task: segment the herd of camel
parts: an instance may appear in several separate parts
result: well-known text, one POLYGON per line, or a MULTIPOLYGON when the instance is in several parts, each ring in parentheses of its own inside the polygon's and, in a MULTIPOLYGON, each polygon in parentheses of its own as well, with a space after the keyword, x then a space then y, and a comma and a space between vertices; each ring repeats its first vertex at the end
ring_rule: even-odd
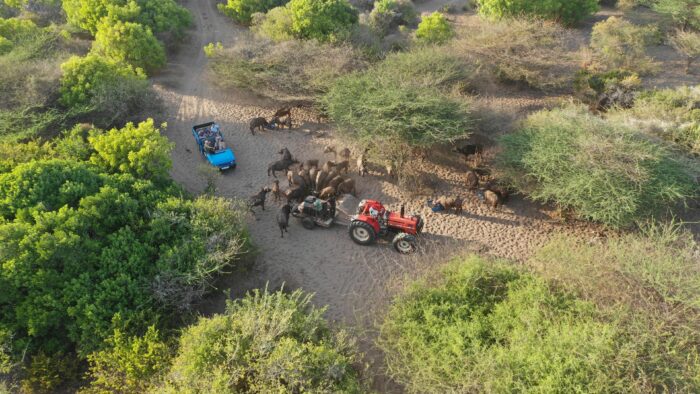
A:
MULTIPOLYGON (((253 207, 260 207, 265 211, 265 201, 268 193, 272 194, 275 201, 286 200, 283 208, 312 194, 322 199, 327 199, 345 194, 357 195, 355 180, 349 176, 352 151, 346 147, 325 146, 323 154, 334 154, 334 160, 329 160, 321 165, 319 159, 311 159, 303 161, 297 160, 286 147, 277 152, 282 157, 268 165, 267 174, 275 178, 271 186, 264 187, 256 194, 249 198, 249 206, 254 215, 253 207), (286 174, 288 186, 285 190, 281 188, 277 175, 278 171, 286 174)), ((466 174, 465 188, 490 207, 496 209, 505 202, 509 195, 509 190, 491 180, 480 187, 480 176, 473 170, 469 170, 466 174)), ((253 118, 250 122, 250 132, 255 135, 255 130, 263 130, 271 126, 291 128, 291 107, 285 107, 276 111, 269 122, 263 117, 253 118)), ((438 203, 443 206, 446 212, 453 210, 458 214, 463 211, 464 200, 463 196, 442 196, 429 203, 438 203)), ((473 157, 480 161, 484 149, 482 145, 468 145, 454 147, 452 151, 463 155, 468 162, 473 157)), ((367 163, 368 149, 364 149, 357 157, 356 162, 357 174, 362 177, 368 174, 367 163)), ((395 176, 393 167, 389 164, 385 169, 390 178, 395 176)))

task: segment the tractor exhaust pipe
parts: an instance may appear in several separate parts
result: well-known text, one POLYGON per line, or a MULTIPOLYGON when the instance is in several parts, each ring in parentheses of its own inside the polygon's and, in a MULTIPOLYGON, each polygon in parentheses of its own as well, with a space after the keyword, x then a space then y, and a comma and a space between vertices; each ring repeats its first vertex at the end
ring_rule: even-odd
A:
POLYGON ((400 209, 400 217, 403 218, 404 216, 405 211, 405 207, 404 204, 401 204, 400 209))

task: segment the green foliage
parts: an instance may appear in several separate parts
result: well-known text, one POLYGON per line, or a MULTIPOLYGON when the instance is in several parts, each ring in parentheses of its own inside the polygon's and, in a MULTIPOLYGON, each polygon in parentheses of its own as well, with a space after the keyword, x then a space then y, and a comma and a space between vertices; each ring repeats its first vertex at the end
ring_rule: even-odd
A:
POLYGON ((606 20, 595 24, 592 33, 590 46, 594 53, 598 68, 605 70, 621 69, 642 74, 656 71, 656 66, 652 59, 646 55, 646 46, 655 32, 653 28, 637 26, 623 19, 616 17, 611 17, 606 20))
POLYGON ((336 41, 348 35, 350 28, 358 22, 358 17, 357 10, 346 0, 291 0, 288 4, 292 17, 292 32, 295 37, 303 39, 315 39, 321 41, 336 41))
POLYGON ((191 24, 191 16, 187 10, 181 6, 174 0, 63 0, 63 7, 69 23, 75 26, 96 34, 102 21, 106 18, 113 22, 117 21, 128 22, 136 22, 148 27, 155 33, 171 33, 177 36, 182 35, 184 29, 191 24))
POLYGON ((274 8, 285 5, 290 0, 227 0, 227 2, 218 4, 218 9, 223 13, 240 23, 249 24, 252 20, 253 13, 265 13, 274 8))
POLYGON ((502 138, 503 150, 499 160, 499 164, 507 180, 536 200, 557 202, 561 207, 575 209, 579 216, 615 227, 629 226, 638 221, 669 211, 677 203, 692 199, 698 195, 699 190, 693 179, 692 172, 669 151, 622 125, 596 117, 580 106, 535 113, 529 117, 520 131, 502 138))
POLYGON ((361 392, 362 386, 352 365, 358 360, 353 343, 345 331, 332 331, 322 316, 324 311, 313 307, 309 296, 297 290, 288 295, 281 291, 272 293, 255 291, 241 299, 229 303, 225 314, 200 319, 198 323, 186 329, 180 339, 179 349, 164 386, 152 391, 162 393, 232 392, 251 393, 276 392, 323 392, 354 393, 361 392))
POLYGON ((63 73, 61 81, 61 103, 67 106, 71 106, 88 105, 94 97, 98 89, 107 84, 112 84, 129 83, 126 81, 131 79, 140 80, 145 80, 146 77, 142 70, 133 68, 127 65, 115 62, 93 54, 83 57, 79 57, 75 56, 71 58, 61 66, 63 73))
POLYGON ((91 354, 88 358, 90 365, 89 376, 91 380, 89 388, 80 391, 83 393, 144 393, 152 386, 154 377, 165 370, 169 366, 170 356, 170 349, 163 341, 159 332, 154 326, 150 326, 142 337, 130 337, 119 329, 115 329, 113 333, 106 341, 107 347, 103 350, 91 354))
POLYGON ((475 256, 453 262, 441 270, 439 278, 420 281, 409 286, 405 293, 395 299, 381 328, 379 345, 385 351, 390 375, 405 385, 413 393, 476 392, 606 392, 615 382, 615 377, 609 374, 607 361, 614 357, 614 343, 617 332, 615 325, 602 322, 591 304, 550 288, 545 281, 502 264, 486 261, 475 256))
POLYGON ((479 4, 479 10, 480 14, 489 18, 498 19, 510 17, 528 16, 558 21, 567 26, 575 25, 596 12, 598 8, 598 4, 597 0, 477 0, 479 4))
POLYGON ((10 52, 15 43, 25 39, 29 36, 35 34, 35 31, 40 29, 35 23, 30 20, 24 19, 12 18, 6 19, 0 18, 0 55, 10 52))
POLYGON ((419 42, 429 44, 441 44, 446 42, 454 36, 453 29, 445 18, 444 15, 438 12, 435 12, 430 15, 423 18, 419 24, 415 34, 416 34, 416 38, 419 42))
POLYGON ((107 21, 101 24, 96 34, 92 49, 93 53, 117 63, 124 63, 150 72, 165 65, 165 50, 155 37, 149 28, 135 22, 107 21))
POLYGON ((571 237, 557 237, 531 259, 529 264, 535 267, 542 276, 556 280, 558 284, 596 304, 597 309, 610 321, 618 322, 621 335, 613 358, 605 366, 620 377, 606 392, 698 392, 700 388, 700 315, 697 310, 700 305, 700 268, 697 263, 700 251, 691 234, 673 225, 663 226, 653 225, 642 228, 642 233, 613 237, 601 242, 582 242, 571 237))
MULTIPOLYGON (((296 40, 277 43, 254 40, 240 40, 234 47, 225 49, 220 45, 210 45, 204 49, 210 59, 209 65, 217 84, 221 86, 242 88, 279 100, 313 99, 327 91, 335 79, 349 72, 363 68, 366 64, 359 53, 349 45, 333 45, 311 41, 302 41, 296 40)), ((278 8, 269 12, 275 12, 278 8)))
POLYGON ((657 0, 654 5, 654 9, 659 12, 668 15, 676 21, 681 27, 685 29, 689 28, 700 29, 700 3, 696 0, 657 0))
POLYGON ((138 178, 155 179, 165 179, 168 175, 167 171, 171 168, 170 151, 174 146, 166 137, 162 136, 157 128, 155 128, 153 120, 150 119, 135 126, 131 122, 120 130, 114 129, 107 133, 91 136, 89 140, 95 151, 90 161, 110 172, 130 173, 138 178))
POLYGON ((451 96, 447 89, 466 78, 467 71, 456 58, 444 52, 433 49, 391 55, 383 62, 364 72, 358 72, 338 79, 322 99, 323 106, 332 119, 338 124, 340 131, 361 144, 376 147, 380 155, 395 161, 400 168, 407 161, 408 147, 427 148, 434 144, 447 142, 467 135, 471 125, 468 107, 464 99, 451 96))
MULTIPOLYGON (((213 288, 213 280, 218 274, 236 267, 237 261, 251 249, 245 224, 245 204, 217 198, 184 199, 180 189, 166 179, 171 146, 150 121, 106 132, 76 128, 52 145, 12 145, 18 152, 0 160, 0 265, 0 328, 13 333, 12 359, 31 361, 27 375, 30 386, 55 385, 53 376, 61 375, 63 360, 82 359, 106 346, 104 340, 114 333, 113 317, 119 312, 123 325, 118 327, 126 338, 146 331, 149 325, 165 330, 188 316, 192 304, 213 288)), ((119 346, 111 351, 94 356, 100 362, 121 355, 119 346)), ((124 364, 130 373, 145 374, 152 369, 144 358, 140 371, 124 364)), ((139 341, 130 339, 123 346, 138 347, 139 341)), ((0 153, 12 147, 0 145, 0 153)))
POLYGON ((633 107, 627 110, 619 110, 609 114, 610 118, 623 121, 638 129, 657 135, 675 144, 684 151, 700 155, 700 108, 696 107, 700 99, 700 86, 694 87, 680 87, 676 89, 665 89, 642 92, 637 97, 633 107))
POLYGON ((290 40, 294 38, 292 31, 292 17, 291 10, 287 7, 277 7, 272 9, 265 14, 255 14, 252 23, 251 29, 258 35, 277 42, 290 40))
POLYGON ((368 22, 372 29, 381 35, 385 35, 394 29, 400 26, 410 26, 416 23, 418 16, 417 12, 411 0, 380 0, 375 2, 372 11, 370 12, 368 22))

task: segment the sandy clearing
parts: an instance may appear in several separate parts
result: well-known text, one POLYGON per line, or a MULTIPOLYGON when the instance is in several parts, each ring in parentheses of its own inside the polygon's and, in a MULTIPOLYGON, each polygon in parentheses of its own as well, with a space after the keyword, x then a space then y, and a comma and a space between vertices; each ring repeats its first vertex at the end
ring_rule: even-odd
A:
MULTIPOLYGON (((191 32, 189 40, 171 60, 166 70, 154 80, 154 86, 161 94, 166 104, 167 135, 174 143, 172 177, 192 193, 201 193, 205 184, 197 168, 203 163, 196 150, 190 131, 192 124, 216 119, 222 125, 227 140, 236 153, 239 164, 236 170, 225 174, 220 180, 217 195, 244 198, 253 194, 273 180, 266 175, 267 163, 277 159, 277 151, 286 145, 297 158, 333 159, 330 155, 322 155, 323 144, 332 144, 333 140, 325 138, 317 139, 300 130, 261 133, 254 136, 248 131, 247 122, 253 116, 270 116, 275 107, 273 102, 237 92, 221 92, 205 78, 206 62, 202 47, 211 42, 232 43, 242 30, 217 12, 214 1, 190 1, 187 5, 194 15, 196 26, 191 32)), ((271 286, 301 287, 316 294, 315 303, 329 306, 328 314, 330 318, 352 323, 370 306, 382 302, 387 281, 417 268, 417 264, 407 264, 387 245, 360 247, 353 244, 342 225, 328 230, 307 231, 292 219, 289 237, 280 240, 275 220, 277 208, 270 198, 267 211, 250 220, 251 233, 260 252, 252 272, 243 277, 233 276, 222 283, 222 288, 232 288, 232 294, 237 295, 250 288, 263 286, 268 280, 271 286)), ((422 266, 434 265, 436 255, 446 256, 446 250, 473 250, 504 258, 521 261, 556 232, 570 231, 555 223, 537 206, 516 198, 500 211, 493 211, 475 202, 468 204, 463 215, 434 214, 425 205, 425 199, 405 196, 396 185, 383 176, 373 176, 357 179, 360 197, 380 199, 395 210, 404 201, 407 212, 421 213, 427 222, 422 242, 425 248, 422 266)), ((435 174, 440 178, 442 194, 463 194, 464 171, 453 163, 446 165, 425 162, 418 165, 422 171, 435 174)), ((223 298, 206 309, 216 311, 223 307, 223 298)), ((313 127, 328 130, 327 126, 308 123, 313 127)), ((304 119, 304 114, 296 113, 295 117, 304 119)))

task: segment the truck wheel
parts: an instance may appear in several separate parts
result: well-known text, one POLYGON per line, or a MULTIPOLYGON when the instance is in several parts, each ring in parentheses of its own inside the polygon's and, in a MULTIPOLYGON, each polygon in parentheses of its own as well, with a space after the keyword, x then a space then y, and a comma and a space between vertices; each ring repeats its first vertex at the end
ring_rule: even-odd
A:
POLYGON ((307 217, 303 217, 301 221, 303 227, 309 230, 313 230, 315 227, 316 226, 314 222, 311 218, 307 217))
POLYGON ((352 240, 356 243, 360 245, 370 245, 376 241, 376 234, 374 230, 371 225, 365 222, 359 221, 353 221, 349 228, 349 234, 352 240))
POLYGON ((412 235, 405 233, 399 233, 392 239, 392 244, 396 251, 402 254, 408 254, 412 253, 416 251, 417 245, 416 238, 412 235))

